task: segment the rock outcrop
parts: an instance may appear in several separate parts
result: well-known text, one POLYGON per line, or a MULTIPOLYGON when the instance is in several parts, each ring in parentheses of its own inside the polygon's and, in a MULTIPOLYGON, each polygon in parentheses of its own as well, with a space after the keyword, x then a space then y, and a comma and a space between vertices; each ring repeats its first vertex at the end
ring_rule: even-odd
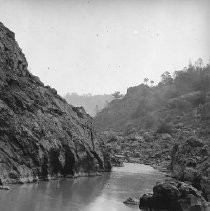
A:
POLYGON ((198 189, 202 191, 205 198, 209 201, 210 201, 210 153, 209 140, 204 141, 199 139, 195 137, 191 137, 182 143, 176 144, 173 148, 171 157, 172 157, 171 163, 172 175, 174 177, 182 181, 186 181, 188 182, 198 189))
MULTIPOLYGON (((92 126, 92 120, 90 116, 86 114, 82 107, 74 107, 70 105, 58 95, 55 89, 46 86, 35 76, 30 73, 27 69, 28 65, 25 57, 15 40, 15 34, 8 29, 0 22, 0 177, 3 182, 30 182, 42 178, 48 178, 52 176, 62 176, 78 174, 87 174, 99 171, 104 170, 104 156, 100 151, 95 133, 92 126)), ((110 169, 109 161, 106 161, 106 165, 110 169)))
POLYGON ((140 202, 139 207, 142 210, 157 210, 155 211, 162 210, 174 211, 195 210, 204 210, 208 205, 205 199, 202 197, 200 192, 192 186, 182 182, 166 182, 164 183, 160 183, 154 186, 153 190, 153 194, 145 194, 140 198, 140 202))

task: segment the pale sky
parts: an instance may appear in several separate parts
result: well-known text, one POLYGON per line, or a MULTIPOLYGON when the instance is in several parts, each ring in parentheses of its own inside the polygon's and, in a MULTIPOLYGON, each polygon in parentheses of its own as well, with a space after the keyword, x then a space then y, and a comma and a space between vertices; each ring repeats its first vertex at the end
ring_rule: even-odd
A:
POLYGON ((164 0, 0 0, 0 21, 4 23, 10 29, 15 32, 17 41, 25 54, 29 64, 29 68, 32 73, 40 78, 45 84, 57 89, 59 94, 64 95, 68 92, 76 92, 80 94, 86 93, 97 94, 112 93, 117 90, 125 94, 127 87, 138 85, 142 82, 145 77, 158 82, 161 74, 165 71, 173 72, 174 70, 178 70, 188 65, 189 57, 194 62, 197 58, 202 57, 206 63, 210 57, 210 0, 164 0))

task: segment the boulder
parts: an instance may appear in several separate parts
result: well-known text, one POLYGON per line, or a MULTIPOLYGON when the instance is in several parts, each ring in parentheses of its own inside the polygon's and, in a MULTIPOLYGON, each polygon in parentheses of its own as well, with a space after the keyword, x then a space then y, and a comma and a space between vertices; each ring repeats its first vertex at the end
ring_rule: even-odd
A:
POLYGON ((140 199, 140 203, 139 208, 142 209, 159 210, 178 211, 182 211, 186 209, 188 210, 193 209, 196 207, 202 209, 203 209, 207 206, 207 202, 206 201, 202 196, 200 191, 190 185, 187 184, 183 182, 177 182, 175 181, 173 182, 168 181, 164 183, 159 183, 153 187, 153 194, 144 194, 140 199))
POLYGON ((153 194, 147 193, 149 194, 144 194, 141 198, 140 196, 139 207, 141 209, 150 208, 150 210, 153 206, 153 194))
POLYGON ((153 187, 153 195, 142 195, 144 196, 140 198, 140 203, 139 207, 140 209, 147 208, 152 208, 160 210, 163 209, 170 210, 174 209, 174 210, 178 209, 178 203, 179 191, 175 185, 170 183, 160 183, 153 187))

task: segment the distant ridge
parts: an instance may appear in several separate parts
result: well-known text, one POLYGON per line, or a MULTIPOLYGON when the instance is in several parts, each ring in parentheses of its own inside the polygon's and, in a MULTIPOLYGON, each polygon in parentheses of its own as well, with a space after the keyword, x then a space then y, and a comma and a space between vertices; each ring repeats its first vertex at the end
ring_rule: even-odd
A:
POLYGON ((102 95, 94 95, 88 94, 80 95, 76 93, 67 93, 64 97, 68 103, 74 106, 80 106, 84 107, 85 111, 90 115, 93 117, 101 110, 108 105, 108 103, 114 99, 115 98, 111 95, 106 94, 102 95))

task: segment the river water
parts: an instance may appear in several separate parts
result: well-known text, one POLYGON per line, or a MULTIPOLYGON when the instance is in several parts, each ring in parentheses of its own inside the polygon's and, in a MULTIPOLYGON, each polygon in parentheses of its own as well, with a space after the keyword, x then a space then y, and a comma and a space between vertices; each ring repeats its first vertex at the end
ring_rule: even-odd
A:
POLYGON ((138 197, 145 193, 152 192, 152 188, 157 181, 164 181, 164 174, 156 170, 149 166, 140 164, 133 164, 125 163, 125 167, 115 167, 111 173, 105 173, 101 176, 93 177, 82 177, 75 179, 54 180, 49 182, 40 182, 31 184, 15 185, 11 185, 11 191, 0 190, 0 211, 135 211, 139 210, 137 206, 127 206, 123 204, 123 201, 129 197, 138 197))

